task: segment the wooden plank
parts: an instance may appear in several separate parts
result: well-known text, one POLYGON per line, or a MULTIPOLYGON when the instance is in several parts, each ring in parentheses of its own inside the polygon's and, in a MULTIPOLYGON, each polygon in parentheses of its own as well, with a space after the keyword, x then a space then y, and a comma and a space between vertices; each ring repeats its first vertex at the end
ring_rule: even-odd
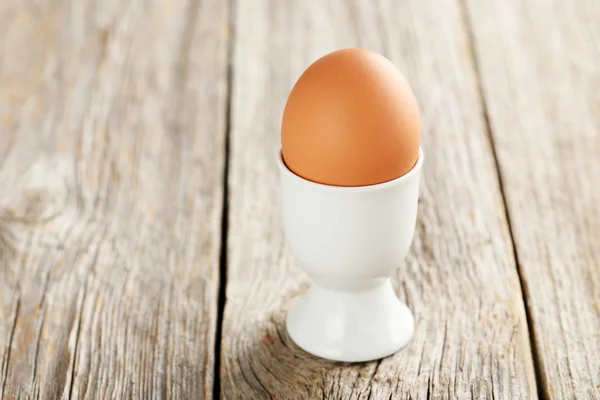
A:
POLYGON ((190 1, 35 1, 8 0, 0 3, 0 122, 0 320, 0 398, 196 398, 212 396, 217 308, 227 86, 227 49, 228 5, 218 0, 190 1))
POLYGON ((511 399, 536 397, 536 390, 523 302, 495 166, 485 123, 461 7, 454 1, 303 1, 286 2, 241 0, 237 2, 232 108, 227 299, 223 327, 221 370, 223 395, 228 398, 444 398, 511 399), (294 82, 310 63, 327 52, 347 46, 367 47, 385 54, 404 70, 421 104, 424 127, 423 137, 426 156, 418 229, 410 256, 397 274, 395 286, 400 297, 409 303, 417 318, 416 334, 410 346, 384 361, 350 365, 322 361, 299 350, 286 335, 283 318, 290 300, 307 288, 308 279, 292 266, 282 233, 277 163, 280 121, 285 101, 294 82))
POLYGON ((485 2, 469 1, 469 9, 493 137, 498 156, 527 302, 533 330, 543 392, 550 398, 600 399, 600 185, 600 72, 600 45, 597 28, 600 24, 600 3, 591 1, 565 2, 530 1, 512 1, 485 2))

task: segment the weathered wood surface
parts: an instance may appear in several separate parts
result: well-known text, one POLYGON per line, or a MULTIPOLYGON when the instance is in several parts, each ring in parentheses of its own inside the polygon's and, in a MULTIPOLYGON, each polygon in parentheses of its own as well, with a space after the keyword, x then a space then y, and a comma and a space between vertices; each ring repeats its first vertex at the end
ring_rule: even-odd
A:
POLYGON ((0 2, 0 307, 0 398, 195 398, 212 395, 217 307, 227 87, 227 4, 218 0, 188 1, 32 1, 10 0, 0 2))
POLYGON ((600 399, 600 40, 600 3, 596 1, 554 2, 540 1, 512 1, 481 2, 474 0, 469 2, 469 14, 473 23, 477 57, 480 67, 484 93, 505 190, 512 228, 532 326, 542 392, 550 399, 600 399))
POLYGON ((9 0, 0 3, 0 398, 211 398, 215 382, 222 398, 467 398, 500 399, 537 398, 537 389, 547 398, 600 398, 600 189, 600 89, 598 32, 600 6, 592 1, 552 3, 541 1, 398 1, 154 0, 105 1, 9 0), (307 288, 307 278, 291 264, 281 228, 276 162, 281 114, 289 89, 307 65, 328 51, 347 46, 369 47, 386 55, 404 70, 418 97, 423 116, 426 159, 418 228, 410 257, 396 275, 396 290, 417 315, 417 334, 409 347, 384 361, 353 365, 322 361, 299 350, 287 336, 282 320, 289 301, 307 288), (227 282, 219 282, 226 125, 226 101, 232 100, 227 261, 227 282), (227 293, 222 336, 216 344, 219 288, 227 293), (233 92, 228 100, 228 45, 233 42, 233 92), (229 8, 235 9, 234 36, 229 38, 229 8), (534 357, 532 361, 525 308, 529 315, 534 357), (212 375, 220 367, 220 382, 212 375))
POLYGON ((230 171, 230 200, 227 283, 221 358, 221 389, 224 398, 344 398, 453 398, 501 399, 536 398, 536 390, 524 306, 492 150, 486 126, 463 11, 456 1, 373 2, 369 1, 297 1, 291 2, 239 0, 236 7, 234 43, 230 171), (288 338, 284 325, 284 311, 292 298, 307 288, 307 279, 291 265, 282 232, 276 159, 279 146, 280 120, 285 100, 295 80, 310 63, 328 51, 347 46, 368 47, 389 56, 405 72, 419 99, 424 123, 425 166, 418 228, 411 254, 397 275, 396 286, 399 296, 407 302, 417 316, 416 335, 409 347, 384 361, 355 365, 325 362, 301 352, 288 338))

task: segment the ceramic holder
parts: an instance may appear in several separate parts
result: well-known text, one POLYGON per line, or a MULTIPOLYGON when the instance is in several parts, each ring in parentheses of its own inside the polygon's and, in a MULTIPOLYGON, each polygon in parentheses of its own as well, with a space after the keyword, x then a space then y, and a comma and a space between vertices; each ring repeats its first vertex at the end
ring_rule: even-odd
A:
POLYGON ((307 292, 293 303, 287 314, 286 324, 290 337, 300 347, 310 353, 327 359, 346 362, 360 362, 383 358, 397 351, 409 343, 414 331, 414 317, 406 305, 397 298, 389 277, 400 265, 407 254, 414 235, 417 213, 420 174, 423 161, 422 150, 417 164, 406 174, 392 181, 374 185, 357 187, 341 187, 318 184, 299 177, 288 169, 280 156, 279 162, 282 191, 282 207, 285 234, 296 264, 307 273, 313 282, 307 292))

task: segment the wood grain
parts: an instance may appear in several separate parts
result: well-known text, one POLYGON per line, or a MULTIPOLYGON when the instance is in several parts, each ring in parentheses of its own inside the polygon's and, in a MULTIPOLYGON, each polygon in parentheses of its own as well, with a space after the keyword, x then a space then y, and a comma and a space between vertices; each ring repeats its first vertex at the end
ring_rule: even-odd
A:
POLYGON ((543 393, 552 399, 600 399, 600 185, 600 37, 600 3, 591 1, 553 2, 536 0, 531 2, 507 1, 484 3, 470 0, 469 8, 484 91, 504 186, 533 331, 543 393))
POLYGON ((523 301, 493 155, 485 122, 462 7, 456 1, 290 1, 237 1, 231 130, 230 195, 227 298, 223 326, 221 369, 223 398, 335 398, 352 399, 383 398, 513 399, 537 397, 523 301), (308 279, 292 266, 282 232, 276 159, 278 153, 280 120, 287 95, 296 79, 310 63, 331 50, 351 46, 367 47, 386 54, 405 72, 420 102, 424 125, 425 171, 417 232, 410 255, 397 274, 396 287, 399 296, 409 304, 417 318, 416 334, 410 346, 393 356, 378 362, 350 365, 322 361, 299 350, 287 336, 283 322, 288 302, 307 288, 308 279))
POLYGON ((12 0, 0 2, 0 138, 0 398, 198 398, 212 395, 224 158, 228 16, 227 3, 216 0, 192 1, 31 1, 12 0))

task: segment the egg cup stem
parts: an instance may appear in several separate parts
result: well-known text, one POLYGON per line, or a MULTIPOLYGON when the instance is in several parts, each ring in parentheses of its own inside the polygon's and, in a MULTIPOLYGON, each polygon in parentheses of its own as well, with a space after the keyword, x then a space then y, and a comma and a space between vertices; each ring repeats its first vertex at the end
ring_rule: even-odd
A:
POLYGON ((378 280, 368 290, 355 290, 343 291, 326 289, 313 282, 307 293, 295 301, 288 313, 286 323, 290 336, 299 347, 312 354, 332 360, 346 362, 359 362, 379 359, 392 354, 408 344, 412 337, 415 323, 413 315, 407 306, 396 297, 391 281, 388 277, 382 281, 378 280))

